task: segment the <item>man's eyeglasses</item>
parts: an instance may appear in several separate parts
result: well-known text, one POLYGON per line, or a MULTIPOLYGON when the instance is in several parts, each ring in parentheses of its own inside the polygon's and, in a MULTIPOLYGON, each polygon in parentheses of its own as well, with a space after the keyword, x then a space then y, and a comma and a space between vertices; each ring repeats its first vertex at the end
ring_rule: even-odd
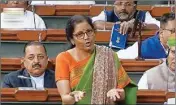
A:
POLYGON ((171 29, 162 29, 168 31, 172 34, 173 33, 175 33, 175 29, 169 30, 171 29))
POLYGON ((121 7, 123 6, 128 7, 133 7, 137 5, 133 3, 125 3, 117 2, 119 3, 114 3, 114 6, 121 7))
POLYGON ((94 30, 92 29, 90 29, 85 32, 79 32, 75 34, 72 35, 76 36, 77 39, 84 39, 85 37, 85 33, 88 37, 92 37, 94 34, 94 30))

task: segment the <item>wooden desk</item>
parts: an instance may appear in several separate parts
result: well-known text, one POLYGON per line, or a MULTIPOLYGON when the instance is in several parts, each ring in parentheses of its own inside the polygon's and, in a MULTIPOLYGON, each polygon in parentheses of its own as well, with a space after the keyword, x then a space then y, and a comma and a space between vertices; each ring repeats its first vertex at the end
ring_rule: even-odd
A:
MULTIPOLYGON (((29 89, 26 93, 26 91, 21 91, 22 97, 18 98, 20 95, 19 93, 17 98, 17 89, 15 88, 2 88, 1 91, 1 102, 12 102, 21 101, 25 101, 25 97, 26 95, 30 96, 30 95, 33 97, 28 97, 31 99, 26 99, 27 101, 30 100, 35 100, 37 103, 37 100, 42 100, 44 101, 42 102, 56 102, 60 101, 61 103, 61 98, 57 90, 58 89, 54 89, 48 88, 46 89, 47 93, 46 92, 45 96, 41 95, 42 96, 37 95, 37 92, 36 93, 37 96, 35 96, 35 92, 30 90, 29 92, 29 89), (47 98, 45 98, 42 97, 46 97, 47 98), (23 93, 25 94, 22 94, 23 93), (27 93, 29 94, 26 94, 27 93), (43 99, 46 99, 44 100, 43 99)), ((173 98, 175 97, 175 93, 163 91, 153 90, 138 90, 137 95, 137 102, 140 103, 162 103, 166 102, 168 98, 173 98)), ((42 93, 42 91, 40 92, 42 93)), ((43 92, 45 92, 44 90, 43 92)))
MULTIPOLYGON (((99 5, 95 4, 97 5, 36 5, 35 8, 37 14, 43 16, 70 16, 78 14, 83 15, 92 16, 96 16, 100 14, 100 12, 104 10, 104 5, 102 4, 103 5, 99 5)), ((159 17, 163 15, 165 13, 167 13, 171 12, 170 8, 171 7, 166 5, 164 6, 153 5, 155 6, 149 5, 138 5, 137 8, 138 10, 149 11, 153 17, 159 17)), ((113 6, 111 5, 106 6, 107 10, 112 10, 113 8, 113 6)), ((1 9, 7 6, 6 5, 6 4, 0 4, 1 5, 0 7, 1 9)), ((31 10, 31 7, 29 7, 29 10, 31 10)))
MULTIPOLYGON (((64 29, 55 29, 39 30, 24 30, 26 29, 22 30, 8 29, 1 29, 1 40, 7 40, 18 41, 39 40, 39 36, 41 33, 41 40, 46 41, 66 41, 66 34, 64 29)), ((106 30, 108 31, 97 31, 96 34, 96 42, 102 42, 109 43, 111 32, 111 31, 106 30)), ((141 33, 142 37, 142 41, 143 40, 154 35, 155 34, 157 30, 143 30, 141 33)), ((138 40, 138 32, 136 32, 136 34, 134 38, 128 37, 128 42, 134 42, 138 40)))
MULTIPOLYGON (((158 65, 163 61, 161 60, 149 60, 139 61, 133 60, 121 59, 121 63, 126 71, 129 72, 144 72, 148 70, 153 67, 157 66, 158 65)), ((1 70, 4 71, 15 71, 22 68, 24 66, 20 64, 22 63, 21 62, 20 58, 1 58, 1 70)), ((49 63, 48 68, 50 68, 54 69, 55 65, 55 59, 50 59, 49 63)))

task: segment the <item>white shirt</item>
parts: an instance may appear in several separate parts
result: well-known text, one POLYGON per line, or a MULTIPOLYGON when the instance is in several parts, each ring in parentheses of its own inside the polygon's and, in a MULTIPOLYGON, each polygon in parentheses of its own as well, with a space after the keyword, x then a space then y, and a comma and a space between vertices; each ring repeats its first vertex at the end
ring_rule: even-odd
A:
POLYGON ((117 53, 119 58, 122 59, 134 59, 138 57, 138 42, 135 42, 133 45, 125 49, 119 50, 117 53))
MULTIPOLYGON (((139 81, 138 85, 138 89, 148 89, 147 76, 147 74, 145 72, 144 74, 139 81)), ((170 104, 175 104, 175 98, 170 98, 167 100, 168 101, 164 103, 165 105, 170 104)))
POLYGON ((142 77, 140 79, 138 85, 138 89, 148 89, 147 74, 145 72, 142 77))
MULTIPOLYGON (((148 89, 148 87, 147 74, 145 72, 139 81, 138 84, 138 89, 148 89)), ((175 104, 175 98, 170 98, 167 100, 168 101, 163 104, 175 104)), ((164 60, 164 59, 163 58, 163 60, 164 60)))
POLYGON ((21 17, 21 21, 8 21, 5 19, 5 15, 2 11, 1 16, 1 28, 35 28, 35 26, 36 24, 36 28, 38 28, 45 29, 46 27, 44 22, 41 17, 39 17, 36 13, 35 15, 35 25, 34 23, 34 17, 33 12, 29 11, 26 10, 23 17, 22 15, 21 17))
MULTIPOLYGON (((151 24, 156 24, 159 28, 160 26, 160 22, 154 18, 153 18, 149 12, 146 12, 145 16, 145 20, 144 23, 151 24)), ((98 21, 106 21, 107 20, 106 17, 105 13, 103 10, 99 15, 92 18, 92 20, 93 22, 98 21)))
POLYGON ((170 98, 166 101, 168 102, 164 104, 169 104, 167 105, 171 104, 175 105, 176 99, 174 98, 170 98))
POLYGON ((34 77, 30 75, 30 76, 32 80, 31 79, 32 85, 34 88, 36 84, 36 88, 44 88, 44 77, 45 73, 42 74, 42 75, 38 77, 34 77), (34 84, 34 82, 35 82, 35 83, 34 84))
POLYGON ((78 5, 76 4, 86 5, 95 4, 95 1, 31 1, 33 2, 30 4, 35 5, 39 4, 37 5, 41 4, 45 4, 56 5, 56 4, 61 5, 78 5))
MULTIPOLYGON (((122 59, 134 59, 138 57, 138 42, 135 42, 133 45, 125 49, 119 50, 117 53, 119 58, 122 59)), ((165 49, 162 43, 160 44, 163 46, 163 50, 164 48, 166 55, 168 53, 168 49, 165 49)))

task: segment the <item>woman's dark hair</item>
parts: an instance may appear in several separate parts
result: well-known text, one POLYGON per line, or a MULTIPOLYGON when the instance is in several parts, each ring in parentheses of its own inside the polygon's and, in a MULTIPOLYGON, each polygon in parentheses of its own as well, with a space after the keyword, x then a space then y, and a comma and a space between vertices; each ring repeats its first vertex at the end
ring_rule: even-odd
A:
POLYGON ((74 48, 76 46, 71 43, 71 39, 73 39, 73 34, 75 26, 76 25, 85 21, 92 27, 93 30, 94 28, 94 24, 93 26, 92 19, 90 17, 79 15, 75 15, 71 17, 68 21, 66 25, 66 29, 65 32, 66 30, 66 35, 67 39, 71 45, 71 48, 74 48))

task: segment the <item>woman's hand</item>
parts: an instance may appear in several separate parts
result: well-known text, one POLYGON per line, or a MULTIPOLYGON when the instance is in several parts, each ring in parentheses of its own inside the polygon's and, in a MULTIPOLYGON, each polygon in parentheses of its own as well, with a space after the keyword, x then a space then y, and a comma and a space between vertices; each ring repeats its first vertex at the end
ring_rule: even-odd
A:
POLYGON ((107 92, 107 97, 114 101, 117 101, 124 100, 125 96, 125 94, 124 89, 112 89, 107 92))
POLYGON ((76 103, 77 102, 81 100, 83 100, 81 99, 85 96, 85 92, 81 91, 74 91, 69 94, 69 95, 75 98, 76 103))

